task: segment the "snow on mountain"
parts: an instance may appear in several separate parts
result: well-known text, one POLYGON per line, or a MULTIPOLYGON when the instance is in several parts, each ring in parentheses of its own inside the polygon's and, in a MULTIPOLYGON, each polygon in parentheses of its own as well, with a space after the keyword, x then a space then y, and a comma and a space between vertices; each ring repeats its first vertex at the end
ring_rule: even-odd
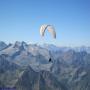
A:
POLYGON ((80 46, 82 47, 77 47, 73 48, 76 52, 80 52, 85 51, 88 53, 90 53, 90 47, 80 46))
POLYGON ((52 52, 52 51, 55 52, 66 52, 70 50, 73 50, 77 52, 87 51, 85 52, 90 53, 90 47, 83 46, 77 47, 64 47, 58 46, 51 44, 44 44, 40 46, 44 48, 45 48, 52 52))
POLYGON ((50 70, 51 64, 49 63, 50 55, 49 51, 46 49, 39 46, 35 44, 28 44, 24 42, 20 42, 16 41, 14 44, 10 45, 5 49, 1 51, 0 50, 0 54, 6 54, 10 56, 12 61, 15 62, 15 63, 23 66, 24 64, 24 66, 29 65, 33 66, 32 67, 32 68, 37 69, 37 67, 39 71, 40 69, 43 70, 48 70, 46 71, 50 70))
POLYGON ((7 43, 6 45, 3 41, 0 41, 0 50, 2 50, 7 47, 7 43))

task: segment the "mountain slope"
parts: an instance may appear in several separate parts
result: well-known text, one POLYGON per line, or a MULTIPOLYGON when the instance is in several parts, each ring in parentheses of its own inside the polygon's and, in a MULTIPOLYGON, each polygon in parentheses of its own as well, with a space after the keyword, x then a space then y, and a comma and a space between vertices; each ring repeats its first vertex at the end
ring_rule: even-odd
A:
POLYGON ((32 68, 31 70, 31 67, 28 67, 25 72, 24 72, 22 76, 18 81, 15 86, 17 87, 17 90, 66 90, 64 86, 58 81, 57 82, 57 78, 56 80, 55 78, 50 72, 46 71, 35 72, 32 68))
POLYGON ((19 69, 20 67, 17 65, 7 60, 7 56, 5 55, 0 55, 0 87, 13 87, 17 80, 20 74, 19 69), (19 73, 18 74, 18 72, 19 72, 19 73))

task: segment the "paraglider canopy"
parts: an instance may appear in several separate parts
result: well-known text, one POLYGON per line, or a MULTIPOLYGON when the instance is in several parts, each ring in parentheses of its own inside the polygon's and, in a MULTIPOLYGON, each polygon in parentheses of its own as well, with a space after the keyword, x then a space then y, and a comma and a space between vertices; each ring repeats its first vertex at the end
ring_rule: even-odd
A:
POLYGON ((56 39, 56 35, 55 28, 51 25, 45 24, 41 26, 40 29, 40 35, 43 36, 44 36, 45 32, 45 30, 49 30, 47 31, 50 32, 53 38, 56 39))

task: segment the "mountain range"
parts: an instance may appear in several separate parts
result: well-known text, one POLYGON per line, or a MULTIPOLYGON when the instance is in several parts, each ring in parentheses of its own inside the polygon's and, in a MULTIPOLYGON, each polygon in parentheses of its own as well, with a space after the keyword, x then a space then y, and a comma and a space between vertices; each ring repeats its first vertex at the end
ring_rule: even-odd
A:
POLYGON ((45 44, 41 45, 35 44, 28 44, 25 42, 20 42, 16 41, 15 43, 11 44, 6 44, 5 42, 1 41, 0 44, 0 87, 15 87, 16 89, 17 90, 90 90, 90 47, 84 47, 86 46, 78 47, 72 47, 74 48, 68 47, 61 47, 50 44, 45 44))

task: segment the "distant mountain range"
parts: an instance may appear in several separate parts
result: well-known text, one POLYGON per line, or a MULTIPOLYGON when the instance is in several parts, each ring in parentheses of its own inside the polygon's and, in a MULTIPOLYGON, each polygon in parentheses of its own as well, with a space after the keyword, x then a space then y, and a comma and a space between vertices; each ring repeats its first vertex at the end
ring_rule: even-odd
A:
POLYGON ((90 47, 84 47, 86 46, 80 47, 73 47, 75 48, 67 47, 61 47, 53 45, 44 44, 42 45, 32 44, 28 44, 24 42, 20 42, 16 41, 15 43, 7 45, 4 41, 0 42, 0 87, 15 87, 16 89, 17 90, 90 90, 90 47))

